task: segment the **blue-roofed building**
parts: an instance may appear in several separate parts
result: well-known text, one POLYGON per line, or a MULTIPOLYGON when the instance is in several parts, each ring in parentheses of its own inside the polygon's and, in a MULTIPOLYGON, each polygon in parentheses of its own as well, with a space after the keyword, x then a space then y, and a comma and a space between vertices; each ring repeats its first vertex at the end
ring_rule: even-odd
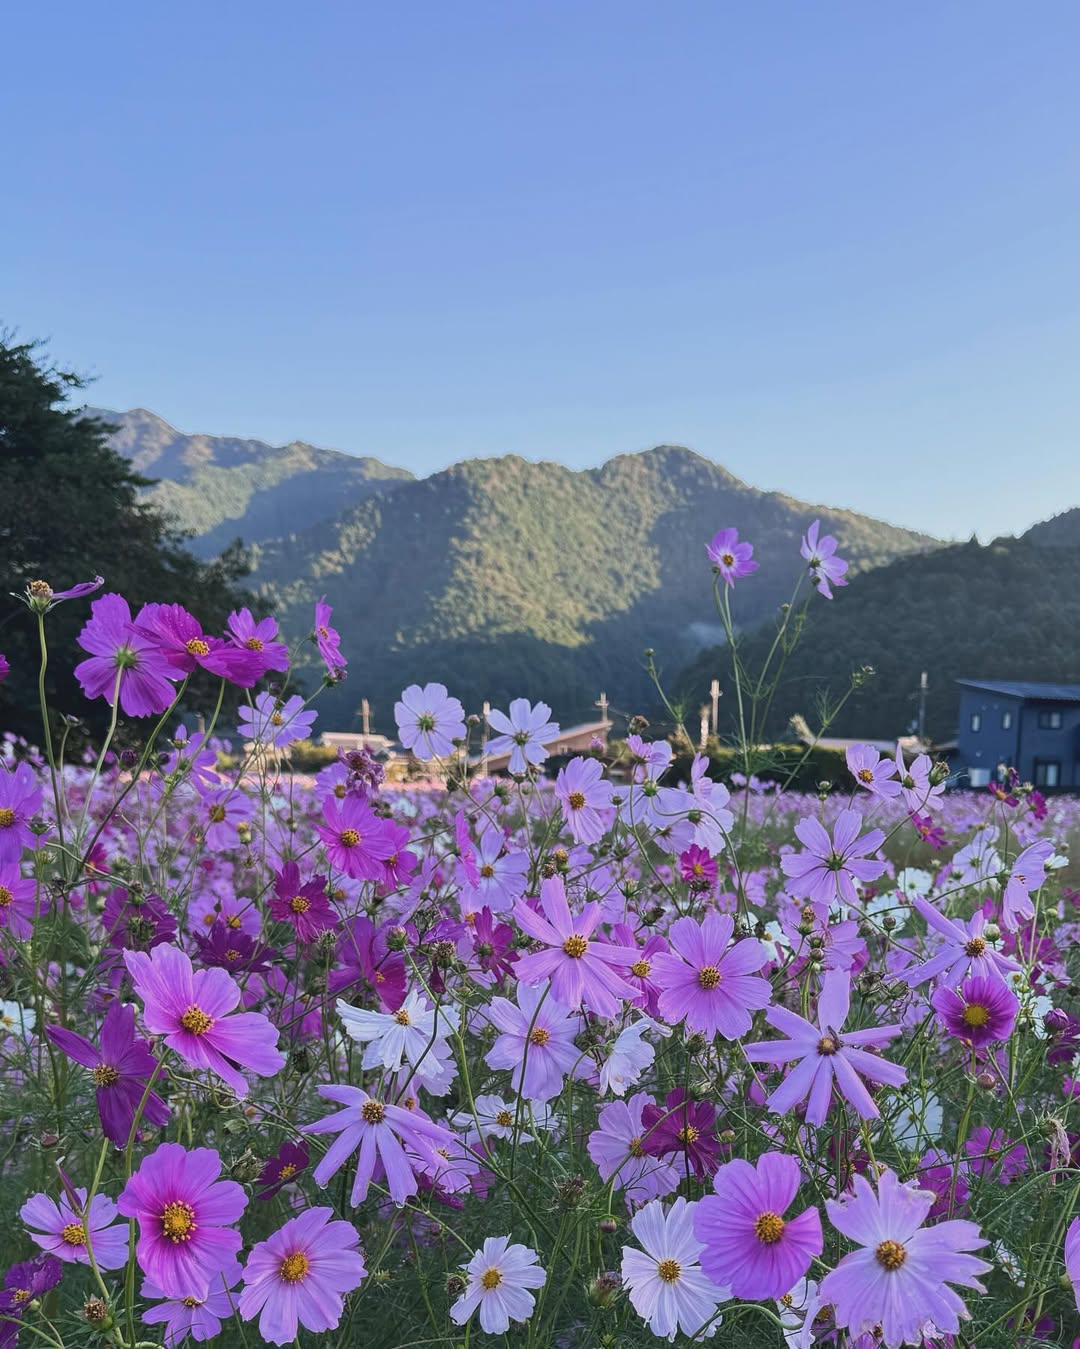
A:
POLYGON ((1061 684, 1020 681, 960 680, 960 710, 956 767, 967 774, 971 786, 982 786, 1004 775, 1005 768, 1014 767, 1023 779, 1039 787, 1080 789, 1080 684, 1061 684))

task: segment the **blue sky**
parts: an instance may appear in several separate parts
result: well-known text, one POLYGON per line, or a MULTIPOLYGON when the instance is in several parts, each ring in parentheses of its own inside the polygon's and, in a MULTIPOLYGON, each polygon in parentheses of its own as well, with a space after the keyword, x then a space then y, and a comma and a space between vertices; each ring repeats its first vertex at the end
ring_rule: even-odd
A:
POLYGON ((1080 89, 1075 76, 1080 10, 1074 3, 726 3, 548 0, 381 3, 42 3, 0 16, 5 123, 0 318, 25 336, 48 336, 55 357, 99 378, 88 398, 108 407, 148 406, 184 430, 313 440, 430 472, 462 457, 510 452, 584 466, 662 441, 689 444, 751 482, 953 536, 1012 532, 1080 500, 1080 89))

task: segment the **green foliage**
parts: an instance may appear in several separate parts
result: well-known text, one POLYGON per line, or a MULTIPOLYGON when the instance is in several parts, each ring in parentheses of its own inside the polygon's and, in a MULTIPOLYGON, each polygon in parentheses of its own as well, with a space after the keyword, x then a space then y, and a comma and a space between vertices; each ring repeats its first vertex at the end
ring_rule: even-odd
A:
MULTIPOLYGON (((862 576, 831 603, 813 597, 804 634, 786 664, 765 730, 771 736, 782 735, 791 714, 799 712, 815 722, 815 709, 825 693, 835 701, 848 689, 852 674, 867 664, 875 671, 852 696, 830 728, 830 735, 888 738, 906 733, 915 721, 920 671, 928 671, 927 732, 941 741, 955 735, 958 701, 957 678, 1058 680, 1076 681, 1080 667, 1080 536, 1074 525, 1074 535, 1057 528, 1054 547, 1041 546, 1034 538, 999 540, 984 546, 974 541, 904 558, 862 576)), ((677 683, 692 707, 704 700, 710 677, 725 669, 726 653, 718 649, 700 656, 677 683)), ((740 651, 750 668, 756 668, 772 642, 776 628, 770 623, 745 638, 740 651)))
MULTIPOLYGON (((195 559, 155 507, 140 495, 149 484, 107 442, 108 426, 65 406, 70 394, 84 386, 80 377, 49 365, 36 343, 15 343, 0 337, 0 463, 6 507, 0 520, 0 592, 20 594, 33 579, 44 579, 58 590, 103 574, 107 590, 122 592, 134 606, 149 600, 184 603, 210 627, 222 627, 230 610, 244 599, 236 584, 248 571, 242 554, 235 547, 209 565, 195 559)), ((40 740, 37 684, 39 659, 37 626, 27 610, 9 598, 0 621, 0 647, 12 665, 10 678, 0 686, 0 715, 5 729, 40 740)), ((50 643, 66 657, 49 665, 45 688, 51 706, 101 730, 109 713, 103 701, 88 704, 72 675, 75 638, 89 615, 88 600, 60 604, 46 619, 50 643)))

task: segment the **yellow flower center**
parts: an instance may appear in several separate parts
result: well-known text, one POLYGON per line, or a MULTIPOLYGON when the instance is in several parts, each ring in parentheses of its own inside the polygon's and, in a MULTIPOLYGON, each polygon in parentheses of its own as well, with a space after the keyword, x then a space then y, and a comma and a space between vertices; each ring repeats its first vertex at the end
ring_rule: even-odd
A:
POLYGON ((990 1020, 990 1011, 984 1004, 973 1003, 966 1006, 962 1015, 962 1019, 965 1024, 974 1028, 986 1026, 990 1020))
POLYGON ((579 810, 585 807, 586 801, 584 794, 578 791, 569 794, 568 799, 568 805, 574 810, 579 810))
POLYGON ((284 1180, 291 1178, 297 1171, 296 1165, 291 1163, 287 1163, 280 1168, 278 1175, 278 1180, 284 1180))
POLYGON ((244 644, 247 649, 254 651, 262 651, 264 648, 264 642, 258 637, 251 637, 246 640, 244 644))
POLYGON ((342 846, 348 848, 353 848, 359 845, 360 839, 360 835, 357 830, 350 828, 346 828, 339 834, 339 841, 342 846))
POLYGON ((196 1227, 194 1211, 190 1205, 182 1201, 173 1201, 165 1206, 161 1215, 162 1234, 174 1243, 188 1241, 196 1227))
POLYGON ((754 1224, 754 1232, 760 1242, 767 1245, 772 1245, 779 1241, 785 1229, 785 1222, 779 1215, 771 1211, 765 1211, 758 1216, 754 1224))
POLYGON ((275 711, 271 716, 270 720, 271 724, 277 727, 284 725, 284 719, 281 713, 275 711))
POLYGON ((185 649, 187 653, 195 656, 206 656, 210 650, 209 644, 205 640, 198 638, 191 638, 185 644, 185 649))
POLYGON ((10 828, 15 822, 15 811, 9 807, 0 808, 0 828, 10 828))
POLYGON ((499 1287, 503 1280, 501 1272, 496 1267, 490 1267, 482 1273, 480 1280, 481 1285, 484 1290, 489 1292, 494 1290, 499 1287))
POLYGON ((16 1289, 12 1291, 12 1302, 16 1305, 21 1305, 29 1301, 32 1295, 30 1289, 16 1289))
POLYGON ((699 969, 698 980, 699 986, 704 990, 712 990, 719 986, 722 980, 722 977, 717 967, 709 965, 699 969))
POLYGON ((5 908, 12 904, 14 896, 10 889, 4 886, 0 886, 0 908, 5 908))
POLYGON ((86 1246, 86 1232, 84 1224, 80 1222, 72 1222, 65 1225, 61 1231, 62 1240, 69 1245, 81 1247, 86 1246))
POLYGON ((242 920, 238 914, 230 914, 225 918, 225 923, 228 928, 235 931, 240 929, 242 925, 242 920))
POLYGON ((180 1024, 183 1029, 197 1036, 204 1035, 214 1024, 213 1019, 199 1007, 192 1005, 187 1008, 180 1018, 180 1024))
POLYGON ((628 1150, 631 1156, 639 1158, 645 1155, 640 1136, 635 1136, 630 1141, 628 1145, 628 1150))
POLYGON ((888 1239, 879 1244, 875 1251, 875 1256, 879 1264, 886 1270, 892 1272, 898 1270, 906 1261, 907 1253, 903 1245, 894 1240, 888 1239))
POLYGON ((980 937, 973 937, 966 943, 965 952, 969 957, 974 958, 981 956, 985 951, 986 947, 986 943, 984 939, 980 937))
POLYGON ((547 1044, 550 1039, 550 1032, 546 1029, 542 1027, 537 1027, 530 1033, 530 1043, 535 1046, 541 1047, 547 1044))
POLYGON ((632 974, 636 977, 644 979, 648 977, 651 967, 649 962, 643 959, 634 962, 630 968, 632 974))
POLYGON ((860 781, 868 784, 873 782, 874 778, 872 770, 868 768, 863 768, 858 771, 857 776, 860 781))
POLYGON ((209 818, 212 823, 219 823, 224 821, 226 817, 226 811, 225 807, 219 804, 215 804, 209 811, 209 818))
POLYGON ((114 1066, 102 1063, 97 1065, 91 1070, 94 1083, 99 1087, 108 1087, 114 1085, 119 1079, 120 1074, 114 1066))
POLYGON ((734 565, 735 561, 734 555, 730 552, 726 552, 721 555, 721 561, 724 565, 729 567, 734 565))
POLYGON ((687 1144, 694 1144, 700 1136, 700 1131, 695 1125, 688 1124, 679 1129, 677 1136, 680 1141, 687 1144))
POLYGON ((309 901, 303 895, 296 895, 289 900, 289 907, 292 912, 296 914, 301 914, 307 912, 310 907, 309 901))
POLYGON ((204 1300, 189 1296, 181 1299, 182 1305, 189 1309, 193 1309, 202 1305, 204 1300))
POLYGON ((678 1281, 681 1276, 681 1267, 678 1261, 671 1259, 666 1259, 658 1263, 657 1271, 660 1278, 665 1283, 672 1284, 678 1281))
POLYGON ((562 949, 570 958, 579 959, 584 956, 588 949, 588 940, 579 934, 573 934, 564 941, 562 949))
POLYGON ((501 1127, 507 1128, 512 1127, 514 1120, 513 1113, 508 1109, 503 1109, 496 1114, 495 1119, 495 1123, 501 1127))
POLYGON ((485 863, 480 869, 480 874, 482 878, 492 878, 495 874, 495 868, 489 863, 485 863))
POLYGON ((404 1009, 400 1009, 393 1014, 395 1022, 401 1026, 409 1026, 411 1022, 410 1014, 404 1009))
POLYGON ((361 1106, 361 1115, 363 1120, 370 1124, 378 1124, 382 1122, 385 1116, 385 1108, 383 1104, 373 1099, 370 1099, 361 1106))
POLYGON ((306 1254, 298 1251, 289 1255, 282 1260, 279 1271, 280 1278, 287 1283, 298 1283, 306 1277, 310 1269, 310 1262, 306 1254))
POLYGON ((826 1056, 831 1056, 836 1054, 839 1047, 835 1038, 826 1034, 819 1040, 817 1046, 817 1051, 819 1055, 826 1056))
POLYGON ((234 963, 241 958, 241 952, 234 948, 228 948, 225 952, 225 957, 230 963, 234 963))

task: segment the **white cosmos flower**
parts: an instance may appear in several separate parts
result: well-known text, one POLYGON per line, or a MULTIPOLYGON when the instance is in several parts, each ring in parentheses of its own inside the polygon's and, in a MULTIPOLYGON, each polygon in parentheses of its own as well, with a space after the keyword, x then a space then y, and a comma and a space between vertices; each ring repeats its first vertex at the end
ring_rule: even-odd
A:
POLYGON ((939 1140, 943 1121, 943 1109, 939 1098, 925 1086, 921 1086, 912 1091, 903 1093, 898 1102, 899 1107, 893 1118, 891 1135, 898 1146, 918 1153, 939 1140))
POLYGON ((636 1084, 645 1070, 652 1064, 655 1058, 655 1050, 643 1038, 647 1031, 654 1031, 663 1036, 668 1036, 672 1033, 669 1027, 660 1025, 647 1017, 643 1017, 620 1032, 607 1058, 599 1070, 601 1095, 610 1091, 617 1096, 622 1097, 628 1088, 636 1084))
MULTIPOLYGON (((515 1123, 518 1119, 519 1105, 513 1101, 507 1102, 495 1094, 480 1094, 474 1100, 475 1111, 464 1109, 449 1115, 449 1122, 463 1137, 464 1143, 468 1146, 489 1137, 508 1139, 513 1137, 515 1123)), ((520 1118, 523 1123, 529 1121, 533 1113, 527 1102, 521 1102, 520 1118)), ((530 1143, 536 1141, 533 1135, 523 1130, 518 1135, 519 1143, 530 1143)), ((539 1120, 540 1127, 550 1127, 545 1120, 539 1120)))
POLYGON ((673 1341, 680 1330, 696 1339, 713 1337, 721 1319, 716 1315, 718 1304, 730 1297, 729 1290, 716 1287, 697 1263, 704 1246, 693 1233, 693 1215, 696 1205, 679 1196, 665 1214, 663 1204, 656 1199, 643 1206, 631 1220, 631 1230, 643 1249, 623 1247, 621 1275, 633 1307, 646 1322, 654 1335, 673 1341))
POLYGON ((23 1007, 17 1002, 0 1000, 0 1033, 4 1032, 28 1037, 35 1027, 36 1023, 36 1013, 34 1009, 23 1007))
POLYGON ((351 1038, 367 1045, 362 1062, 364 1068, 380 1067, 395 1073, 404 1061, 414 1067, 421 1079, 439 1079, 453 1066, 453 1058, 445 1038, 451 1032, 445 1014, 432 1008, 420 991, 411 991, 397 1012, 385 1013, 356 1008, 339 998, 337 1008, 346 1032, 351 1038))
POLYGON ((895 879, 895 885, 897 890, 902 892, 909 901, 915 895, 927 899, 933 891, 933 878, 929 872, 921 868, 907 867, 898 872, 895 879))
POLYGON ((546 1273, 539 1265, 536 1252, 520 1244, 510 1244, 510 1236, 486 1238, 482 1247, 474 1254, 467 1267, 468 1285, 465 1292, 450 1308, 450 1316, 457 1325, 464 1325, 479 1306, 481 1329, 490 1334, 503 1334, 508 1330, 511 1321, 526 1322, 534 1311, 535 1299, 528 1290, 541 1287, 546 1281, 546 1273))
POLYGON ((821 1305, 817 1281, 804 1278, 800 1280, 790 1292, 776 1302, 785 1342, 786 1349, 809 1349, 815 1340, 814 1321, 821 1305))

